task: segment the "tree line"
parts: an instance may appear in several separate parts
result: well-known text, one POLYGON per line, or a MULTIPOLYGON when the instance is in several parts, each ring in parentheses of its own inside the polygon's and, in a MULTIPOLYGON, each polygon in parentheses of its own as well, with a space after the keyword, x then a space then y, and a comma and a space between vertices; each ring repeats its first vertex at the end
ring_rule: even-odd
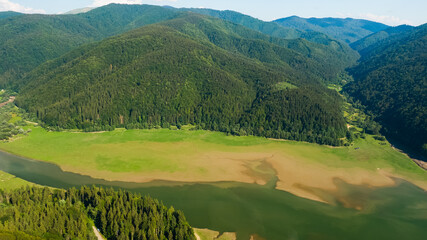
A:
POLYGON ((128 239, 148 240, 195 239, 193 231, 182 212, 174 210, 173 207, 168 208, 157 200, 125 191, 92 187, 83 187, 79 189, 74 188, 67 190, 33 187, 28 187, 9 191, 0 191, 0 237, 15 239, 96 239, 92 228, 93 223, 107 239, 123 240, 128 239))
MULTIPOLYGON (((315 142, 323 144, 340 145, 339 138, 345 137, 345 123, 341 109, 342 99, 335 91, 327 89, 315 78, 300 69, 278 65, 264 64, 241 55, 228 52, 211 44, 203 44, 169 27, 157 25, 142 28, 108 40, 76 50, 60 59, 45 64, 28 75, 24 81, 28 81, 21 91, 16 101, 19 106, 27 110, 50 127, 65 128, 77 128, 87 130, 103 130, 117 127, 140 128, 165 127, 192 124, 204 129, 225 132, 238 135, 253 135, 315 142), (277 89, 276 85, 285 83, 296 87, 291 88, 277 89)), ((309 64, 304 61, 292 64, 309 64)), ((250 45, 256 48, 263 45, 250 45)))

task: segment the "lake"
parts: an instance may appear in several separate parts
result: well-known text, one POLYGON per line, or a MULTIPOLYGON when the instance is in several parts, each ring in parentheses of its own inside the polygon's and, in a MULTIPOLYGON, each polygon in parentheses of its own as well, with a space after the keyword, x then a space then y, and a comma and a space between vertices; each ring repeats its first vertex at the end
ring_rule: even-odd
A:
POLYGON ((387 239, 399 239, 424 240, 427 235, 427 192, 407 182, 397 179, 396 187, 372 188, 364 186, 353 186, 336 179, 339 191, 333 192, 328 192, 317 189, 311 190, 333 204, 327 204, 304 199, 283 191, 274 189, 274 182, 265 186, 227 182, 221 183, 201 183, 197 184, 166 182, 155 182, 146 184, 106 181, 63 171, 57 166, 53 164, 31 160, 0 152, 0 170, 4 171, 31 182, 52 187, 61 188, 78 187, 82 185, 95 185, 107 187, 121 188, 157 198, 167 205, 173 205, 175 209, 183 210, 191 225, 198 228, 207 228, 223 232, 237 232, 239 239, 249 239, 250 235, 256 234, 266 239, 387 239))

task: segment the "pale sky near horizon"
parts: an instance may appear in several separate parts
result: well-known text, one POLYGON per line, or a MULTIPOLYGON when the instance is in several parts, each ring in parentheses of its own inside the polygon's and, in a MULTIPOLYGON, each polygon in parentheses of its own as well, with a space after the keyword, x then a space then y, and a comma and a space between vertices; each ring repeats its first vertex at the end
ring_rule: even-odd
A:
POLYGON ((322 0, 0 0, 0 11, 13 11, 29 13, 45 13, 52 14, 63 13, 78 8, 102 6, 111 3, 145 4, 160 5, 167 5, 175 7, 181 7, 210 8, 220 10, 234 10, 267 21, 273 20, 294 15, 305 17, 335 17, 344 18, 349 17, 353 18, 366 19, 383 23, 394 26, 403 24, 407 24, 416 26, 427 23, 427 0, 322 0))

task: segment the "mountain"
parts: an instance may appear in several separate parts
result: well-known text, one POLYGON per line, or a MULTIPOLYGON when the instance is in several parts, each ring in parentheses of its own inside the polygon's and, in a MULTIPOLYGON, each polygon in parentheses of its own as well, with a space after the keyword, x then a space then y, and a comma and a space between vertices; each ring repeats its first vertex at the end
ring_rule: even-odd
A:
POLYGON ((347 93, 367 106, 369 110, 375 114, 384 127, 384 132, 394 139, 396 139, 410 149, 421 151, 424 146, 425 156, 427 155, 427 56, 427 24, 394 36, 379 42, 382 43, 363 56, 359 65, 349 71, 354 77, 355 81, 344 88, 347 93))
POLYGON ((17 17, 0 20, 0 47, 1 45, 0 57, 2 60, 0 64, 0 85, 6 87, 17 79, 21 78, 24 74, 45 61, 57 57, 78 46, 89 41, 101 38, 94 28, 80 19, 72 16, 55 16, 33 15, 22 15, 17 17))
POLYGON ((273 21, 281 25, 289 28, 293 28, 302 31, 311 31, 320 32, 328 35, 336 39, 341 40, 347 43, 352 43, 369 35, 383 30, 389 27, 387 25, 379 23, 366 20, 347 18, 343 19, 339 18, 303 18, 296 16, 293 16, 285 18, 279 19, 273 21))
POLYGON ((403 33, 411 30, 415 28, 414 27, 407 25, 402 25, 395 27, 391 27, 378 32, 372 34, 349 45, 355 50, 358 51, 361 55, 365 55, 373 49, 377 48, 378 46, 382 44, 381 41, 388 39, 393 36, 399 36, 403 34, 403 33))
POLYGON ((260 32, 271 36, 288 39, 295 39, 300 37, 304 32, 295 29, 283 27, 276 23, 272 22, 266 22, 244 14, 238 12, 227 10, 223 11, 203 8, 181 8, 180 11, 188 11, 200 14, 214 17, 229 21, 246 27, 260 32))
POLYGON ((242 135, 246 134, 309 141, 338 146, 346 131, 345 122, 340 108, 341 98, 337 93, 324 87, 314 73, 317 69, 303 66, 317 63, 298 52, 257 38, 257 33, 237 25, 206 17, 191 14, 184 17, 157 24, 147 26, 95 43, 81 47, 59 58, 42 65, 27 75, 24 80, 25 84, 16 100, 17 104, 51 126, 91 129, 105 126, 146 127, 192 124, 202 128, 242 135), (266 53, 274 51, 276 55, 263 57, 264 49, 266 53), (235 29, 237 33, 228 30, 222 24, 235 29))
POLYGON ((226 50, 233 52, 237 52, 251 58, 254 58, 264 63, 274 64, 282 66, 289 66, 307 74, 311 74, 312 79, 318 79, 324 83, 328 83, 336 81, 338 75, 346 68, 352 65, 358 58, 358 54, 351 50, 347 45, 340 42, 332 40, 328 45, 324 44, 318 44, 302 39, 289 40, 285 39, 272 37, 230 22, 195 14, 185 14, 181 17, 176 18, 173 20, 160 23, 169 26, 202 41, 206 40, 226 50))
POLYGON ((8 12, 0 12, 0 19, 12 17, 22 15, 22 13, 15 12, 11 11, 6 11, 8 12))
POLYGON ((227 10, 223 11, 210 9, 200 8, 181 8, 180 11, 188 11, 204 15, 215 17, 241 25, 251 29, 274 37, 288 39, 293 39, 302 38, 312 42, 328 45, 333 39, 326 35, 320 32, 300 30, 293 28, 289 27, 285 27, 275 22, 266 22, 244 14, 238 12, 227 10))
POLYGON ((72 10, 65 13, 63 14, 75 14, 86 13, 94 9, 95 8, 87 7, 85 8, 81 8, 72 10))
POLYGON ((23 77, 25 73, 29 72, 37 66, 46 61, 58 57, 74 48, 83 44, 96 41, 142 26, 172 18, 180 13, 161 7, 146 5, 134 5, 136 6, 112 4, 107 6, 95 9, 85 14, 71 15, 23 15, 12 18, 0 19, 0 44, 1 48, 0 55, 0 86, 5 87, 10 86, 15 80, 23 77))
MULTIPOLYGON (((188 14, 189 9, 178 9, 146 5, 127 5, 111 4, 106 6, 94 9, 88 12, 74 15, 24 15, 0 20, 0 45, 2 49, 0 53, 0 87, 7 87, 13 86, 17 91, 16 80, 22 79, 24 75, 42 63, 60 56, 81 45, 97 41, 143 26, 179 17, 188 14)), ((275 23, 269 23, 235 12, 228 13, 222 11, 202 10, 210 15, 220 14, 221 19, 228 19, 239 22, 255 31, 266 33, 273 37, 276 43, 278 38, 297 38, 302 37, 312 42, 293 42, 287 46, 306 55, 310 54, 320 62, 328 63, 325 69, 331 69, 331 73, 336 72, 354 63, 358 56, 354 51, 347 46, 330 38, 323 34, 314 32, 306 33, 282 27, 275 23), (294 36, 289 32, 299 32, 294 36), (319 43, 321 46, 311 43, 319 43)), ((336 81, 336 75, 327 77, 332 81, 336 81)), ((193 11, 202 11, 194 8, 193 11)))

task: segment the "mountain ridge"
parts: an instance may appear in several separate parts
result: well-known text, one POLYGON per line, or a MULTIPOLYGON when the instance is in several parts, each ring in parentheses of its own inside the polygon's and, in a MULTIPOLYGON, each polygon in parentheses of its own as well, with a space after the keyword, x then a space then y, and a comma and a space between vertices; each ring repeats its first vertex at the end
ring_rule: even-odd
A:
MULTIPOLYGON (((5 60, 0 63, 0 85, 4 87, 10 87, 16 79, 20 79, 27 73, 43 62, 59 56, 78 46, 92 42, 139 27, 175 18, 187 14, 185 9, 176 9, 147 5, 129 5, 111 4, 106 6, 94 9, 86 13, 71 15, 26 15, 0 20, 1 30, 0 44, 5 48, 0 53, 0 57, 5 60), (18 38, 18 41, 11 40, 18 38)), ((337 46, 339 51, 345 52, 353 58, 357 58, 349 47, 343 46, 321 33, 304 33, 301 37, 309 38, 312 42, 326 45, 330 52, 337 46)), ((270 36, 275 35, 274 31, 282 31, 284 28, 274 23, 263 22, 242 14, 233 12, 234 15, 243 16, 251 21, 256 21, 255 26, 248 26, 257 31, 260 26, 269 30, 269 26, 274 25, 273 31, 270 36)), ((210 10, 215 14, 221 11, 210 10)))
POLYGON ((364 38, 350 44, 350 47, 357 51, 363 56, 367 54, 369 52, 378 47, 381 45, 381 42, 388 39, 389 38, 398 35, 403 34, 407 31, 414 29, 414 27, 407 25, 399 25, 401 26, 391 27, 383 30, 379 32, 377 32, 367 36, 364 38))
POLYGON ((22 15, 22 13, 11 11, 3 11, 5 12, 0 12, 0 19, 12 17, 22 15))
POLYGON ((292 28, 304 31, 314 31, 324 33, 330 36, 343 41, 349 44, 358 40, 371 34, 385 29, 390 26, 380 23, 362 19, 344 18, 334 18, 330 17, 326 18, 304 18, 296 16, 290 16, 292 17, 282 18, 273 21, 283 26, 292 28))
MULTIPOLYGON (((29 80, 17 98, 17 104, 35 115, 49 125, 70 128, 81 128, 107 126, 143 127, 194 124, 204 129, 227 132, 240 135, 255 135, 308 141, 334 145, 340 145, 340 138, 345 134, 346 128, 339 105, 341 100, 336 92, 325 87, 312 75, 291 66, 271 65, 238 53, 230 52, 208 41, 201 41, 161 23, 140 28, 108 39, 79 48, 60 58, 40 66, 26 77, 29 80), (319 123, 314 119, 322 119, 319 123)), ((228 34, 218 32, 215 36, 226 40, 228 34)), ((194 27, 190 32, 196 31, 201 27, 194 27)), ((300 53, 287 52, 296 56, 300 53)), ((191 15, 186 20, 191 23, 191 15)), ((247 47, 254 43, 249 41, 247 47)))

